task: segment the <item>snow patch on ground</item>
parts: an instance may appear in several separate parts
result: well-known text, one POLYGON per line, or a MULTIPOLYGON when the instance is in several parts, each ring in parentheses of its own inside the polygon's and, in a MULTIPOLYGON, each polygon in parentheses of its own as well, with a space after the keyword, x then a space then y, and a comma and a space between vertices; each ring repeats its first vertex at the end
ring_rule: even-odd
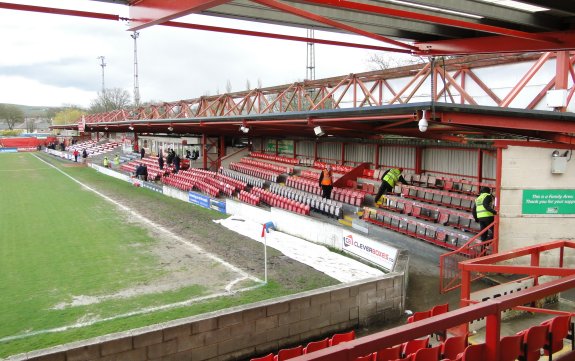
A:
MULTIPOLYGON (((266 233, 267 245, 281 252, 285 255, 295 260, 308 265, 313 268, 328 275, 333 278, 344 283, 360 280, 383 275, 384 272, 355 260, 330 251, 327 247, 310 242, 278 231, 270 230, 270 233, 266 233)), ((263 225, 237 216, 233 216, 226 219, 213 221, 229 229, 259 242, 264 243, 264 238, 261 237, 263 225)))

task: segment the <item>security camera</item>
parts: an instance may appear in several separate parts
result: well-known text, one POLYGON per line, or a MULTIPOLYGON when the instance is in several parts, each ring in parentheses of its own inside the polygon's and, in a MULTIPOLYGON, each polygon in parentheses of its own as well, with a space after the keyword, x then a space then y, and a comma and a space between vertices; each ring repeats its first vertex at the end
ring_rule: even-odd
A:
POLYGON ((426 132, 427 129, 429 124, 427 119, 426 116, 426 110, 423 110, 422 116, 423 117, 419 120, 418 125, 420 132, 426 132))

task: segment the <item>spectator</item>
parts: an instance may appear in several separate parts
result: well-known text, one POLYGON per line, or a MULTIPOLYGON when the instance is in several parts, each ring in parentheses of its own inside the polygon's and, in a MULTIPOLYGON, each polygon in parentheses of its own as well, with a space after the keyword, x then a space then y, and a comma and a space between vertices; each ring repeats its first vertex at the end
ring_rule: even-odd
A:
POLYGON ((194 149, 192 153, 192 157, 191 159, 195 161, 196 160, 199 158, 199 151, 198 149, 194 149))
POLYGON ((170 166, 172 164, 175 153, 172 149, 168 148, 166 160, 167 165, 170 166))
POLYGON ((175 169, 174 174, 177 174, 180 168, 180 158, 176 153, 173 159, 175 169))
POLYGON ((191 159, 192 155, 191 157, 191 153, 190 150, 186 150, 186 154, 185 158, 187 159, 191 159))
POLYGON ((76 159, 73 161, 77 162, 79 154, 79 152, 76 148, 73 152, 74 159, 76 159))
POLYGON ((319 184, 322 189, 322 198, 330 199, 331 197, 331 192, 333 188, 333 175, 331 169, 331 167, 328 163, 322 171, 319 178, 319 184))
POLYGON ((163 170, 164 164, 164 160, 162 155, 160 151, 160 155, 158 157, 158 163, 160 170, 163 170))
POLYGON ((88 154, 86 149, 83 149, 82 153, 83 163, 85 164, 87 160, 88 154))
POLYGON ((382 182, 379 188, 375 198, 376 204, 379 207, 383 202, 382 196, 393 190, 397 182, 403 183, 404 184, 408 184, 401 174, 403 170, 402 168, 392 168, 385 171, 382 177, 382 182))
POLYGON ((135 172, 136 177, 142 180, 146 181, 147 179, 148 174, 147 170, 147 166, 142 163, 140 163, 140 164, 136 169, 136 174, 135 172))
MULTIPOLYGON (((497 215, 497 211, 493 207, 493 197, 491 194, 491 189, 488 187, 481 187, 479 196, 476 199, 472 211, 473 216, 476 222, 480 224, 481 231, 488 227, 494 220, 494 216, 497 215)), ((493 228, 491 227, 481 235, 482 243, 486 241, 493 238, 493 228)))
POLYGON ((140 151, 141 158, 142 160, 145 156, 145 149, 143 146, 140 151))

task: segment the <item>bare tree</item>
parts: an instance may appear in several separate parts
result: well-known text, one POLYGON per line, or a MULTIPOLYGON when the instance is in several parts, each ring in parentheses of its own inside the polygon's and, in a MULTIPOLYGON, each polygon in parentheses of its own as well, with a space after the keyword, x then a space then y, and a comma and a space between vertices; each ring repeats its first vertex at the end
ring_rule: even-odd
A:
POLYGON ((246 79, 246 90, 250 90, 251 88, 251 84, 249 80, 250 79, 246 79))
POLYGON ((90 113, 99 113, 108 112, 114 110, 125 109, 130 106, 131 102, 131 97, 128 91, 120 88, 110 88, 98 93, 98 97, 92 101, 89 109, 90 113))
POLYGON ((18 123, 24 121, 24 114, 22 110, 16 106, 12 105, 6 105, 0 104, 0 119, 7 124, 9 130, 13 130, 14 126, 18 123))
POLYGON ((368 59, 368 64, 369 62, 371 70, 383 70, 395 68, 403 66, 418 64, 422 64, 428 62, 428 59, 423 57, 414 56, 407 58, 398 58, 393 56, 393 54, 385 53, 372 53, 368 59))
POLYGON ((226 93, 231 93, 232 91, 232 85, 230 80, 228 78, 226 85, 226 93))

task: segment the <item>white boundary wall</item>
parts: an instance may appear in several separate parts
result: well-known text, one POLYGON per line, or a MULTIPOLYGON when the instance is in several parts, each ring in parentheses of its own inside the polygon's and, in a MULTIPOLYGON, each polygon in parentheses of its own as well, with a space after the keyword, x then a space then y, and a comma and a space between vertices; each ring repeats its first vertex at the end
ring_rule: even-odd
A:
MULTIPOLYGON (((566 171, 562 174, 551 174, 551 165, 553 148, 543 148, 510 146, 502 150, 502 169, 500 203, 500 230, 499 237, 500 241, 499 250, 503 251, 563 239, 575 239, 575 214, 522 214, 523 190, 545 190, 550 189, 571 190, 575 189, 575 157, 567 163, 566 171)), ((566 150, 558 150, 562 153, 566 150)))

